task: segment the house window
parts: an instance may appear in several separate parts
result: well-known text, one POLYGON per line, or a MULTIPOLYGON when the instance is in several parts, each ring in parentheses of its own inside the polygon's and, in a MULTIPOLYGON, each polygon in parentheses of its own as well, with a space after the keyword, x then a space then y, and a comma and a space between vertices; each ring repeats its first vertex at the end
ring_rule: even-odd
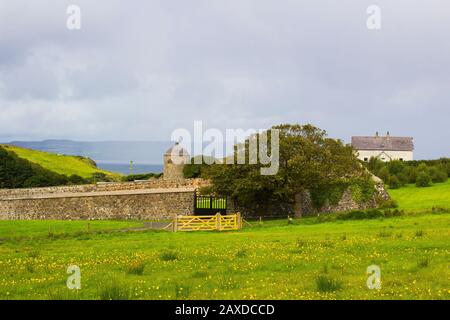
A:
POLYGON ((364 162, 368 162, 368 158, 366 156, 364 159, 364 162))

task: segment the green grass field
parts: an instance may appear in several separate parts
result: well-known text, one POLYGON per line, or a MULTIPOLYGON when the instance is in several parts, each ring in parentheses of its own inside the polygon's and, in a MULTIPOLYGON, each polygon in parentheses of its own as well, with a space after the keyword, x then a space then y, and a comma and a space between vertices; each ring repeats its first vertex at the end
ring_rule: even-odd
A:
POLYGON ((330 219, 325 223, 322 216, 305 218, 289 222, 285 219, 256 222, 237 232, 178 232, 129 230, 142 226, 144 221, 0 221, 0 299, 446 299, 450 299, 450 214, 444 210, 431 212, 433 207, 450 208, 450 181, 427 188, 408 187, 388 191, 404 212, 401 216, 368 220, 346 220, 330 219), (73 291, 67 288, 67 268, 71 265, 78 265, 81 271, 81 289, 73 291), (378 265, 381 271, 381 290, 369 289, 366 284, 368 276, 365 271, 371 265, 378 265))
POLYGON ((396 200, 400 208, 409 211, 426 210, 434 207, 437 208, 450 208, 450 178, 446 182, 433 184, 431 187, 419 188, 413 185, 409 185, 398 189, 392 189, 388 191, 391 197, 396 200))
POLYGON ((0 299, 259 299, 450 299, 450 214, 424 214, 416 216, 405 216, 386 219, 314 223, 314 217, 289 224, 287 220, 266 221, 261 225, 257 222, 237 232, 184 232, 174 233, 162 231, 114 232, 110 229, 134 227, 139 222, 91 222, 91 230, 87 229, 87 221, 67 221, 63 222, 43 221, 0 221, 0 299), (67 268, 72 264, 81 268, 81 289, 75 292, 66 288, 67 268), (381 290, 367 289, 367 267, 374 264, 381 268, 381 290), (99 234, 102 229, 110 230, 99 234))
POLYGON ((61 221, 63 220, 55 221, 24 220, 0 221, 0 239, 28 238, 33 239, 50 236, 48 234, 55 236, 55 237, 77 233, 104 231, 109 231, 128 228, 138 227, 142 227, 142 222, 134 221, 61 221))
POLYGON ((84 178, 90 178, 95 173, 104 173, 110 176, 119 177, 119 174, 112 173, 96 168, 89 160, 80 157, 64 155, 60 155, 53 153, 46 152, 23 148, 10 145, 0 145, 7 150, 13 152, 18 156, 31 162, 39 165, 46 169, 50 170, 54 172, 68 176, 73 175, 78 175, 84 178))

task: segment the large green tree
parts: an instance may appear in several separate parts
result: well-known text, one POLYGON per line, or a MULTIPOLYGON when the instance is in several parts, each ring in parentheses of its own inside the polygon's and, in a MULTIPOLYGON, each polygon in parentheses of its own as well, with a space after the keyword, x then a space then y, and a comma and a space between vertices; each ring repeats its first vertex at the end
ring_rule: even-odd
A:
MULTIPOLYGON (((226 164, 219 164, 211 166, 207 169, 207 174, 212 182, 212 187, 208 190, 224 196, 228 196, 235 200, 241 205, 246 207, 257 206, 266 208, 273 204, 288 203, 294 204, 297 214, 301 214, 301 197, 307 189, 326 193, 337 186, 349 184, 352 179, 369 179, 365 171, 355 156, 351 146, 345 145, 342 141, 329 138, 325 131, 311 125, 297 125, 284 124, 272 127, 279 130, 279 171, 274 175, 261 175, 260 168, 266 166, 259 164, 226 164)), ((245 143, 248 158, 249 139, 245 143)), ((235 148, 235 160, 237 157, 237 148, 235 148)), ((270 142, 271 134, 269 129, 268 136, 270 142)), ((257 135, 257 140, 262 136, 257 135)), ((269 152, 271 152, 269 143, 269 152)))

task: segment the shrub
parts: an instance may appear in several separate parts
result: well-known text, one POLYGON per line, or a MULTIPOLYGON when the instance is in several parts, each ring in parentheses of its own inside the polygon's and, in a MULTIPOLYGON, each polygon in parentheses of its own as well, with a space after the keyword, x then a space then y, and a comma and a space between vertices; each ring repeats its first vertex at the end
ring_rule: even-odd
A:
POLYGON ((385 166, 385 163, 378 158, 374 157, 371 157, 368 162, 367 165, 368 169, 374 174, 377 176, 379 176, 378 174, 379 170, 385 166))
MULTIPOLYGON (((346 212, 334 213, 320 215, 316 220, 318 222, 324 222, 340 220, 358 220, 375 219, 379 219, 400 216, 403 214, 403 211, 396 209, 392 209, 388 208, 383 210, 377 209, 355 210, 346 212)), ((395 201, 392 202, 395 203, 395 201)))
POLYGON ((58 290, 48 290, 47 295, 47 299, 50 300, 81 300, 80 291, 81 290, 56 289, 58 290))
POLYGON ((382 209, 397 208, 398 206, 398 204, 394 199, 390 198, 391 199, 383 200, 382 200, 379 206, 382 209))
POLYGON ((427 172, 421 171, 418 175, 416 181, 416 186, 419 187, 426 187, 430 186, 431 180, 431 178, 427 172))
POLYGON ((389 177, 389 171, 387 167, 385 166, 384 166, 378 171, 378 175, 376 175, 386 183, 387 181, 388 183, 389 177))
POLYGON ((384 213, 380 210, 376 209, 370 209, 368 210, 355 210, 347 212, 337 214, 336 219, 339 220, 354 220, 373 219, 380 218, 384 217, 384 213))
POLYGON ((339 290, 342 289, 342 283, 338 281, 330 278, 324 275, 321 275, 316 278, 316 286, 318 291, 321 292, 334 292, 339 290))
POLYGON ((400 183, 400 187, 402 187, 409 183, 409 178, 406 172, 402 172, 397 175, 398 178, 400 183))
POLYGON ((441 207, 437 207, 433 206, 431 210, 432 210, 432 213, 450 213, 450 209, 448 208, 441 207))
POLYGON ((122 177, 122 181, 128 182, 138 180, 147 180, 151 178, 160 178, 162 175, 162 173, 149 173, 145 174, 135 174, 129 175, 122 177))
POLYGON ((378 237, 383 238, 390 237, 392 236, 392 232, 384 230, 383 230, 378 233, 378 237))
POLYGON ((87 184, 88 182, 87 180, 82 178, 81 176, 77 175, 71 175, 69 178, 69 183, 75 185, 87 184))
POLYGON ((418 169, 419 172, 424 172, 429 173, 429 168, 426 163, 423 162, 419 164, 417 169, 418 169))
POLYGON ((420 268, 424 268, 428 267, 429 263, 429 259, 428 258, 424 258, 424 259, 419 260, 417 264, 417 267, 420 268))
POLYGON ((167 250, 169 251, 165 251, 160 254, 160 259, 163 261, 171 261, 178 260, 178 255, 175 251, 171 251, 167 250))
POLYGON ((404 162, 397 160, 395 160, 388 163, 388 165, 390 174, 395 175, 397 175, 403 172, 405 167, 405 166, 404 162))
POLYGON ((202 165, 188 164, 183 168, 183 174, 185 178, 196 178, 200 177, 201 173, 201 169, 202 165))
POLYGON ((418 173, 418 169, 415 167, 411 167, 407 172, 408 179, 408 183, 412 183, 415 184, 416 182, 417 177, 418 173))
POLYGON ((388 210, 384 210, 384 217, 388 218, 390 217, 394 217, 401 216, 403 213, 403 211, 396 209, 393 210, 387 209, 388 210))
POLYGON ((30 258, 34 258, 34 259, 40 256, 40 252, 38 251, 32 251, 28 253, 28 255, 30 258))
POLYGON ((423 230, 417 230, 415 233, 415 237, 422 237, 424 234, 423 230))
POLYGON ((245 258, 247 255, 247 251, 244 249, 239 249, 236 254, 236 257, 239 258, 245 258))
MULTIPOLYGON (((450 158, 440 158, 442 159, 430 160, 408 161, 404 162, 400 161, 392 161, 386 163, 372 159, 366 165, 371 172, 382 179, 386 184, 390 185, 390 180, 392 176, 396 176, 399 181, 399 188, 409 183, 416 184, 418 175, 421 174, 429 175, 432 182, 445 182, 450 175, 450 158)), ((390 188, 397 188, 396 180, 390 188)), ((419 184, 424 183, 421 180, 419 184)))
POLYGON ((439 167, 434 167, 430 168, 430 174, 431 178, 434 183, 444 182, 447 180, 448 176, 446 171, 439 167))
POLYGON ((33 263, 29 262, 27 263, 26 264, 26 270, 30 273, 34 273, 35 269, 35 267, 33 263))
POLYGON ((145 267, 145 263, 143 262, 134 262, 130 264, 129 264, 127 268, 127 272, 128 274, 141 275, 143 274, 145 267))
POLYGON ((89 182, 93 183, 104 182, 111 182, 115 180, 111 177, 102 172, 95 172, 89 180, 89 182))
POLYGON ((397 176, 393 175, 394 176, 390 176, 389 181, 389 187, 392 189, 398 189, 401 185, 400 181, 397 176))
POLYGON ((106 282, 101 284, 99 289, 98 290, 98 295, 100 300, 129 300, 131 296, 131 292, 129 288, 126 286, 114 280, 110 280, 112 281, 106 282))

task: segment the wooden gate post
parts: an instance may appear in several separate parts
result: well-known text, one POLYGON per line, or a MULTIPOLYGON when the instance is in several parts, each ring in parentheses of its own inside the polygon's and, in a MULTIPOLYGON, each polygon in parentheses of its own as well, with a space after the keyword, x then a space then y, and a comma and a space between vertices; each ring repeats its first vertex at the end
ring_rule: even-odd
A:
POLYGON ((216 229, 220 231, 221 229, 221 215, 222 214, 218 213, 216 215, 216 229))
POLYGON ((240 229, 242 228, 242 220, 241 213, 239 212, 236 213, 237 224, 237 228, 240 229))
POLYGON ((178 218, 176 213, 173 218, 173 232, 177 232, 178 228, 178 218))

